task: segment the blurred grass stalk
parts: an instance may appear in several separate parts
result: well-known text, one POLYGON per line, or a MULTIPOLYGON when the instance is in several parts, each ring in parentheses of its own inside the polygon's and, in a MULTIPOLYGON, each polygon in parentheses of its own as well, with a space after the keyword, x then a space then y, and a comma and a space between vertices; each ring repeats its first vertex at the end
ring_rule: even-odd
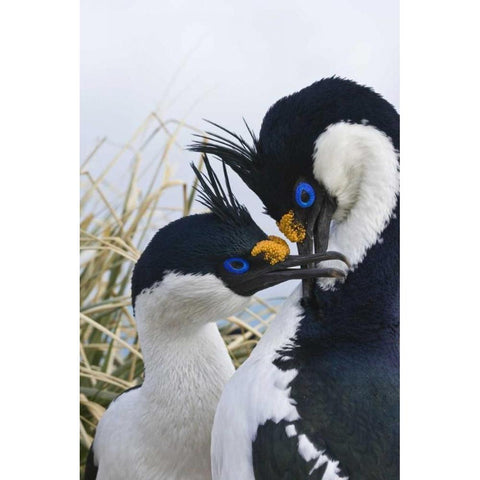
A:
MULTIPOLYGON (((130 280, 132 269, 141 251, 157 229, 176 218, 190 214, 195 196, 195 180, 191 185, 174 178, 172 172, 176 154, 181 162, 185 162, 184 153, 175 141, 182 128, 197 130, 176 120, 162 121, 156 113, 151 112, 125 145, 118 147, 112 158, 104 154, 105 148, 113 145, 104 137, 81 164, 80 239, 80 435, 82 470, 98 422, 109 403, 124 390, 142 382, 143 362, 130 301, 130 280), (170 208, 160 202, 168 189, 180 189, 182 203, 170 208), (152 155, 155 145, 157 149, 152 155)), ((276 312, 275 306, 256 297, 253 304, 238 316, 231 317, 218 324, 236 368, 246 359, 276 312)), ((203 166, 200 158, 198 168, 203 166)))

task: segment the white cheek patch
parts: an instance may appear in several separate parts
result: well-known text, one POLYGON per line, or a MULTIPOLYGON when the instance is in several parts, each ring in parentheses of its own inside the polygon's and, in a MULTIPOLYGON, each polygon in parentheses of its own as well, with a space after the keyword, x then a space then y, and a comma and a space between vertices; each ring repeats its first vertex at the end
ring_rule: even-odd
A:
POLYGON ((379 240, 381 234, 390 220, 395 207, 399 190, 399 167, 398 154, 389 138, 373 126, 340 122, 329 126, 316 140, 313 155, 313 169, 316 180, 324 185, 329 194, 337 199, 337 209, 333 218, 328 249, 338 251, 347 256, 353 268, 363 260, 368 249, 379 240))

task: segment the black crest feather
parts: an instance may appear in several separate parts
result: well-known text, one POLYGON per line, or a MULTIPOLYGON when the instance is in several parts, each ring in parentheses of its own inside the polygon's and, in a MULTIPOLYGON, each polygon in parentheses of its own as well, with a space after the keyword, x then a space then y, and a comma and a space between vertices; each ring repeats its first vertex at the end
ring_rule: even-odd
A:
POLYGON ((188 148, 189 150, 206 154, 210 154, 216 157, 226 164, 236 172, 249 187, 255 190, 256 182, 258 182, 258 170, 260 167, 261 158, 258 154, 258 139, 253 132, 244 119, 244 122, 252 141, 252 145, 239 135, 213 122, 205 120, 210 124, 219 129, 227 134, 227 137, 213 132, 206 132, 206 135, 193 135, 201 140, 193 142, 188 148))
POLYGON ((206 169, 206 174, 199 171, 195 165, 191 162, 191 166, 199 182, 199 186, 196 189, 199 195, 198 202, 210 209, 212 213, 225 222, 233 225, 242 226, 253 223, 253 221, 246 207, 238 202, 232 191, 224 162, 222 162, 226 191, 225 191, 213 169, 206 154, 204 154, 203 159, 206 169))

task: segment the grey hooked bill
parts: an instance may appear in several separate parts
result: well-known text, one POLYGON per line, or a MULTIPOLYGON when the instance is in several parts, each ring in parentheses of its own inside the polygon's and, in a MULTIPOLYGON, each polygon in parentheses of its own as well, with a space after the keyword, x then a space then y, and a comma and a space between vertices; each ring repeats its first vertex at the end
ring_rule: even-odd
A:
POLYGON ((242 295, 248 296, 266 288, 294 279, 302 279, 328 278, 343 279, 347 275, 344 271, 334 268, 323 268, 315 265, 320 262, 330 260, 339 260, 349 266, 348 259, 342 254, 338 252, 330 251, 329 252, 300 255, 290 255, 285 260, 274 265, 268 265, 263 269, 252 274, 243 276, 235 279, 235 290, 242 295), (296 267, 305 267, 303 268, 294 268, 296 267))

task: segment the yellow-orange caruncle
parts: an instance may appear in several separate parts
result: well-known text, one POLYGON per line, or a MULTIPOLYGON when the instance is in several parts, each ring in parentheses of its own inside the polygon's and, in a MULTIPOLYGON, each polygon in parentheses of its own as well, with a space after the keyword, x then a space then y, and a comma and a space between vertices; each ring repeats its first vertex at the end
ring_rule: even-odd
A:
POLYGON ((279 237, 275 236, 269 236, 268 240, 264 240, 257 243, 252 250, 251 253, 252 256, 256 256, 262 252, 264 256, 263 258, 272 265, 285 260, 290 252, 288 244, 284 240, 279 237))
POLYGON ((291 209, 289 212, 283 215, 279 222, 276 223, 279 229, 289 240, 296 243, 301 242, 305 239, 306 233, 305 227, 294 219, 294 213, 291 209))

